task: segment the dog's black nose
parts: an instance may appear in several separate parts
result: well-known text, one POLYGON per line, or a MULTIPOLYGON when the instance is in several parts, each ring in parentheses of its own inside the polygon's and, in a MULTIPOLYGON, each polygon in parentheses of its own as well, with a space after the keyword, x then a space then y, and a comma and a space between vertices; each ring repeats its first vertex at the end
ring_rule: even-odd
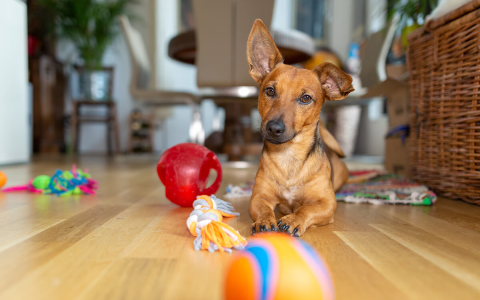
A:
POLYGON ((266 128, 269 135, 273 137, 278 137, 282 135, 285 131, 285 124, 280 120, 271 120, 273 121, 269 121, 266 125, 266 128))

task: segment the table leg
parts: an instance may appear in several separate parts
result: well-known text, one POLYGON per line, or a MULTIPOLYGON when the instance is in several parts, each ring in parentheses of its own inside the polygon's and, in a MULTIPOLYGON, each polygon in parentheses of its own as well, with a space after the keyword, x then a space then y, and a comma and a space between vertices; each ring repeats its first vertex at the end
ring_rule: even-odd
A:
MULTIPOLYGON (((241 157, 247 153, 249 154, 253 154, 250 146, 253 141, 252 135, 253 136, 251 120, 251 111, 256 106, 256 102, 249 102, 234 101, 230 102, 220 102, 217 104, 225 109, 225 121, 223 137, 224 145, 223 150, 228 156, 228 161, 236 161, 241 160, 241 157)), ((259 155, 262 152, 254 153, 259 155)))
POLYGON ((78 153, 78 134, 79 136, 78 128, 79 130, 78 121, 78 103, 74 102, 73 105, 71 123, 71 134, 72 132, 71 141, 72 153, 78 153))
POLYGON ((114 121, 113 128, 114 132, 115 146, 115 153, 117 154, 121 153, 120 144, 119 133, 118 126, 118 122, 116 117, 115 116, 113 123, 114 121))

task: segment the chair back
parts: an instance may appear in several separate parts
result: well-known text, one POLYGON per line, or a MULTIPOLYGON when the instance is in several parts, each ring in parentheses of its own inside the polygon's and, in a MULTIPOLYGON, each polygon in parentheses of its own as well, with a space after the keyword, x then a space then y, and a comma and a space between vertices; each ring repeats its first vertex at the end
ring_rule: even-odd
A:
POLYGON ((394 39, 396 30, 399 22, 399 17, 396 15, 390 22, 385 29, 375 33, 370 36, 363 47, 361 60, 362 66, 360 74, 360 77, 363 87, 369 88, 377 85, 387 79, 386 70, 386 64, 387 56, 394 39))
POLYGON ((259 18, 263 20, 266 25, 270 26, 273 14, 274 0, 194 0, 193 4, 196 26, 196 35, 197 45, 196 49, 197 83, 199 87, 210 87, 217 88, 239 86, 252 86, 256 85, 255 81, 249 77, 246 55, 246 48, 248 36, 255 19, 259 18))
MULTIPOLYGON (((248 38, 250 32, 253 24, 256 19, 261 19, 267 27, 271 29, 275 0, 264 0, 260 1, 256 0, 237 0, 235 9, 236 13, 235 40, 235 63, 234 84, 237 86, 257 86, 257 83, 250 77, 246 54, 246 50, 248 38)), ((270 33, 273 35, 272 30, 270 33)))
POLYGON ((131 84, 130 86, 131 90, 143 89, 147 89, 149 85, 150 76, 151 72, 150 68, 150 64, 147 51, 142 37, 139 31, 134 28, 131 24, 127 16, 121 16, 120 21, 121 27, 128 47, 132 65, 132 73, 131 84))

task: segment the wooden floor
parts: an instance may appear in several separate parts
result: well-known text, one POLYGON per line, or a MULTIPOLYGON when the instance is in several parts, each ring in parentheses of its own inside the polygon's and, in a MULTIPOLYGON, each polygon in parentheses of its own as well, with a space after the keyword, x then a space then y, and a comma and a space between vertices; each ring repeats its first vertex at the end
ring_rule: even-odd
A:
MULTIPOLYGON (((89 158, 75 159, 79 167, 88 167, 100 184, 99 196, 63 198, 23 194, 0 194, 0 299, 221 299, 225 270, 232 255, 193 251, 192 240, 184 224, 192 208, 178 208, 164 198, 164 189, 155 172, 156 159, 149 157, 120 157, 115 159, 89 158)), ((325 258, 332 271, 338 299, 480 299, 480 207, 441 198, 433 207, 377 206, 362 204, 339 204, 333 225, 308 230, 303 239, 312 244, 325 258)), ((0 167, 9 176, 9 184, 21 184, 38 174, 53 174, 56 168, 69 169, 73 159, 55 158, 44 158, 29 165, 0 167)), ((233 203, 242 216, 228 222, 245 236, 249 236, 252 221, 248 211, 248 199, 239 199, 233 203)), ((237 170, 224 168, 224 181, 218 196, 223 195, 227 183, 240 183, 254 178, 255 169, 237 170)))

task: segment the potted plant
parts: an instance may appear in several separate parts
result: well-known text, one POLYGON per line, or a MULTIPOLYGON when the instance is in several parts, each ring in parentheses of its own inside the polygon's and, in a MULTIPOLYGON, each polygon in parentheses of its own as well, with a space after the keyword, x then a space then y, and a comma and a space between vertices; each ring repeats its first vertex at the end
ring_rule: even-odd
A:
POLYGON ((102 71, 102 60, 107 49, 119 34, 118 17, 124 14, 128 14, 129 5, 135 3, 135 0, 40 0, 39 2, 48 10, 51 15, 49 27, 54 36, 61 40, 65 40, 71 42, 75 47, 78 52, 79 56, 83 61, 83 67, 80 73, 80 85, 83 96, 89 99, 96 100, 106 100, 110 96, 108 92, 109 73, 102 71))
POLYGON ((405 48, 408 44, 407 35, 412 32, 424 24, 426 18, 438 4, 438 0, 393 0, 389 1, 388 18, 390 19, 396 14, 400 15, 399 25, 399 29, 401 33, 402 41, 405 48))

